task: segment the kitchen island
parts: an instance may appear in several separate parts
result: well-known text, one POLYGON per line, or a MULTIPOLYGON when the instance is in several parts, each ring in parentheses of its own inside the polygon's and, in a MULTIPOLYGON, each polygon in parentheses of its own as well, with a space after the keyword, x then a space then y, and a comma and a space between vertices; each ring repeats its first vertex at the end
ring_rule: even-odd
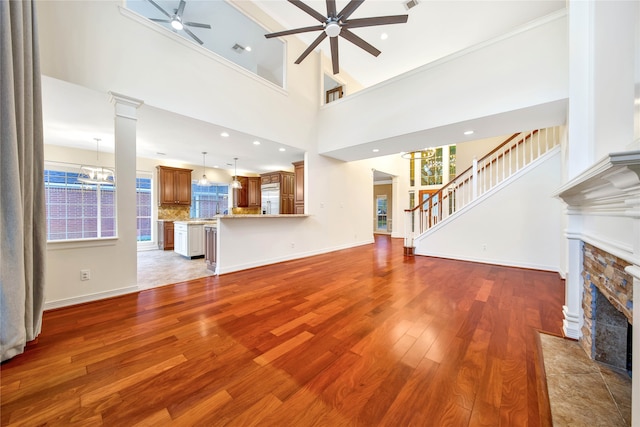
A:
POLYGON ((217 219, 208 219, 206 220, 196 220, 174 221, 174 251, 179 254, 190 259, 205 257, 205 225, 214 227, 217 226, 217 219))

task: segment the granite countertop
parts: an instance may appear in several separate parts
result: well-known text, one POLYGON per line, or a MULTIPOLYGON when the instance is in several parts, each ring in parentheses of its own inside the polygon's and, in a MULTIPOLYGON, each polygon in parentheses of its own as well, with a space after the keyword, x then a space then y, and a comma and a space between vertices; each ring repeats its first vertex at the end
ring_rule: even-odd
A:
POLYGON ((231 214, 217 217, 220 219, 226 219, 249 218, 300 218, 307 217, 310 215, 304 214, 280 214, 276 215, 264 214, 231 214))
POLYGON ((182 220, 178 220, 174 221, 174 224, 198 225, 213 225, 217 224, 217 218, 214 218, 210 219, 204 219, 182 220))

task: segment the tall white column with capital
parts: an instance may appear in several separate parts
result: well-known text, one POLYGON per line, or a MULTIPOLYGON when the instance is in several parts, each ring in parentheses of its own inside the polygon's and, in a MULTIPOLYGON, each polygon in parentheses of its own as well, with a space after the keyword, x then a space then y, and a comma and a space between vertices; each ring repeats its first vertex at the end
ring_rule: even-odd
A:
MULTIPOLYGON (((116 182, 117 232, 118 239, 122 242, 122 250, 126 252, 123 256, 137 259, 137 232, 136 209, 136 140, 137 108, 144 102, 127 96, 110 92, 110 100, 114 105, 115 112, 114 121, 116 182)), ((126 276, 131 277, 137 277, 137 263, 130 263, 128 267, 134 269, 126 276)))

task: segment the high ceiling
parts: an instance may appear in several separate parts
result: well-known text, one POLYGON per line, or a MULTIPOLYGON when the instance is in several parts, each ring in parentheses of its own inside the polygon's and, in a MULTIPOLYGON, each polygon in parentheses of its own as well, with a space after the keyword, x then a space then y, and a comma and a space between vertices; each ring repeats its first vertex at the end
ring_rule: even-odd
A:
MULTIPOLYGON (((405 14, 409 15, 408 23, 356 29, 352 31, 383 52, 376 58, 344 39, 339 40, 340 69, 367 87, 388 79, 420 66, 507 32, 535 19, 565 7, 565 2, 553 0, 545 1, 534 0, 486 1, 419 0, 416 6, 407 11, 403 0, 367 0, 353 13, 352 18, 405 14), (387 39, 381 40, 381 33, 387 33, 387 39)), ((253 135, 242 134, 218 126, 143 105, 139 110, 138 141, 138 156, 197 165, 202 163, 202 152, 207 150, 207 166, 230 169, 229 160, 238 156, 238 172, 246 171, 260 173, 270 170, 290 168, 291 162, 303 159, 303 152, 253 135), (219 136, 224 131, 230 132, 229 138, 219 136), (260 141, 260 145, 254 145, 254 141, 260 141)), ((94 137, 103 138, 101 149, 113 152, 112 106, 103 94, 55 80, 44 78, 45 143, 95 149, 94 137), (80 129, 77 125, 79 116, 85 125, 80 129)), ((265 42, 264 33, 314 25, 318 22, 286 0, 259 0, 254 2, 280 24, 280 28, 267 28, 262 31, 247 31, 243 43, 257 47, 250 53, 260 56, 260 51, 265 42)), ((212 22, 215 27, 220 19, 199 15, 198 10, 210 0, 187 0, 186 10, 194 14, 184 19, 197 22, 212 22)), ((317 32, 282 37, 285 41, 292 37, 299 37, 307 46, 318 36, 317 32)), ((326 13, 325 1, 309 0, 304 2, 322 14, 326 13)), ((179 0, 156 0, 165 8, 170 10, 178 6, 179 0)), ((329 57, 329 41, 320 43, 319 49, 329 57)), ((204 39, 210 30, 197 28, 193 32, 204 39)), ((337 0, 337 9, 341 10, 348 2, 344 0, 337 0)), ((150 3, 143 1, 149 13, 155 9, 150 3)), ((227 44, 238 41, 236 36, 227 40, 227 44)), ((293 52, 289 55, 297 58, 301 52, 293 52)), ((235 22, 226 27, 241 25, 235 22)))

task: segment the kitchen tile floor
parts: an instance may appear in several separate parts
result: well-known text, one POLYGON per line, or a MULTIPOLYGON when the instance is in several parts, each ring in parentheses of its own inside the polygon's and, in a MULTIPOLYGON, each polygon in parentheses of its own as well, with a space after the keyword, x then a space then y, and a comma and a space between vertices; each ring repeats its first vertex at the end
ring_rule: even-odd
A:
POLYGON ((554 427, 569 426, 590 426, 625 427, 631 425, 631 380, 627 373, 594 361, 588 357, 578 342, 546 334, 540 334, 553 423, 554 427))
POLYGON ((204 258, 199 258, 190 260, 178 254, 171 250, 165 251, 157 250, 137 251, 138 264, 137 269, 137 284, 140 289, 146 289, 189 280, 207 276, 214 275, 213 271, 207 270, 204 258))

